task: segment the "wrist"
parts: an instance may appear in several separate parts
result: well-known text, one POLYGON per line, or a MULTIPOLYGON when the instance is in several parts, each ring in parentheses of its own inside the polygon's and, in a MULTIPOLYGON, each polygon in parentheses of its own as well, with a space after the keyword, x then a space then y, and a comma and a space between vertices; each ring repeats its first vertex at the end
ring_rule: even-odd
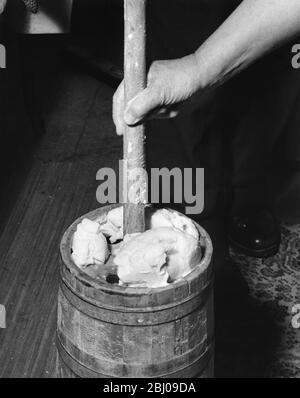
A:
POLYGON ((190 92, 192 94, 197 93, 195 92, 201 91, 207 87, 207 82, 205 70, 203 63, 200 62, 200 56, 199 58, 196 52, 181 59, 186 67, 186 69, 188 78, 186 83, 186 87, 190 92))
POLYGON ((221 84, 223 78, 222 73, 223 69, 220 60, 221 62, 222 57, 221 52, 217 50, 212 52, 205 42, 194 54, 195 59, 197 66, 197 76, 199 87, 199 89, 204 90, 210 89, 221 84), (217 53, 217 55, 214 54, 217 53))

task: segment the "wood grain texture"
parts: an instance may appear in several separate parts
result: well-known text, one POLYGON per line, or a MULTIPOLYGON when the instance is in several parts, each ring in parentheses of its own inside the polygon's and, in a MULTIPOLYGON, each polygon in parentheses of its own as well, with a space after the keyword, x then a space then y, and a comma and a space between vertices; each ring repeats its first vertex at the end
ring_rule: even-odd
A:
MULTIPOLYGON (((145 126, 142 124, 135 127, 127 127, 124 136, 124 172, 123 197, 126 204, 124 215, 124 229, 125 233, 143 232, 145 228, 144 204, 147 203, 147 177, 145 169, 145 126)), ((125 35, 124 62, 125 93, 125 103, 127 103, 146 87, 146 0, 124 0, 125 35)))
POLYGON ((100 378, 107 377, 141 377, 145 378, 170 377, 209 377, 213 376, 211 362, 213 360, 214 332, 212 266, 211 262, 212 248, 210 239, 203 229, 199 228, 204 256, 200 264, 188 275, 180 281, 163 288, 152 289, 138 288, 130 288, 107 282, 105 275, 98 278, 91 277, 76 267, 71 258, 71 241, 78 224, 84 216, 93 220, 110 210, 112 206, 106 206, 81 217, 72 224, 65 233, 61 243, 61 280, 59 293, 57 334, 60 359, 57 375, 100 378))
POLYGON ((0 303, 7 307, 7 329, 0 329, 0 377, 55 377, 56 348, 55 337, 57 311, 59 245, 63 232, 77 217, 98 206, 95 193, 99 183, 96 179, 96 173, 100 167, 110 167, 117 169, 122 150, 122 140, 116 136, 111 118, 111 100, 114 90, 89 77, 62 69, 61 74, 53 77, 53 89, 47 92, 47 101, 43 106, 42 116, 45 127, 45 133, 28 166, 28 170, 21 178, 17 174, 12 184, 16 193, 12 199, 6 191, 7 197, 13 202, 11 211, 0 238, 0 303))

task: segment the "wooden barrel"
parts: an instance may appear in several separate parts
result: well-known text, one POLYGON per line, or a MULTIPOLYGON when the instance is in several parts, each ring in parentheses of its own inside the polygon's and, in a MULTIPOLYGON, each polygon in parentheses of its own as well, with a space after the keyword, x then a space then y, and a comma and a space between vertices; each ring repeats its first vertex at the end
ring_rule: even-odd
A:
POLYGON ((78 219, 65 233, 61 243, 61 279, 58 302, 57 346, 58 350, 58 377, 104 378, 124 377, 159 378, 195 378, 213 377, 214 333, 213 284, 211 258, 212 254, 212 244, 210 238, 203 228, 196 224, 201 236, 201 244, 204 254, 200 265, 182 280, 162 288, 151 289, 129 288, 114 283, 114 278, 99 280, 89 276, 76 267, 71 258, 71 240, 78 223, 85 217, 93 220, 115 206, 105 206, 78 219))

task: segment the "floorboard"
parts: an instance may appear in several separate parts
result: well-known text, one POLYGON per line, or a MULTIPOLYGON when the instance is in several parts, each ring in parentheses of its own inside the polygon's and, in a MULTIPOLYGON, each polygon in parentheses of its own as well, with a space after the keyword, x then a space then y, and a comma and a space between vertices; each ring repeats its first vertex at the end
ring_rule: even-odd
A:
POLYGON ((55 368, 55 332, 57 291, 58 287, 59 243, 64 230, 79 216, 97 207, 96 194, 97 185, 96 176, 97 170, 102 167, 117 167, 121 152, 121 139, 114 134, 111 118, 111 100, 113 89, 91 78, 71 74, 62 77, 61 88, 47 104, 56 103, 54 109, 44 108, 45 135, 35 153, 30 170, 19 192, 11 213, 0 239, 0 303, 7 307, 7 328, 0 331, 0 377, 53 377, 55 368))

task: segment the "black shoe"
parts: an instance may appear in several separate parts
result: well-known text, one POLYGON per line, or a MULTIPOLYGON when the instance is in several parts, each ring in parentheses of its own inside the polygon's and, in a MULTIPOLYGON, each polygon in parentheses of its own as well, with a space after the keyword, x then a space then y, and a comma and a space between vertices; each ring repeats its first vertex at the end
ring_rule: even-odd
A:
POLYGON ((281 238, 279 224, 273 214, 266 209, 252 208, 245 211, 238 216, 232 216, 229 227, 229 243, 232 248, 241 253, 252 257, 265 258, 274 255, 278 252, 281 238))

